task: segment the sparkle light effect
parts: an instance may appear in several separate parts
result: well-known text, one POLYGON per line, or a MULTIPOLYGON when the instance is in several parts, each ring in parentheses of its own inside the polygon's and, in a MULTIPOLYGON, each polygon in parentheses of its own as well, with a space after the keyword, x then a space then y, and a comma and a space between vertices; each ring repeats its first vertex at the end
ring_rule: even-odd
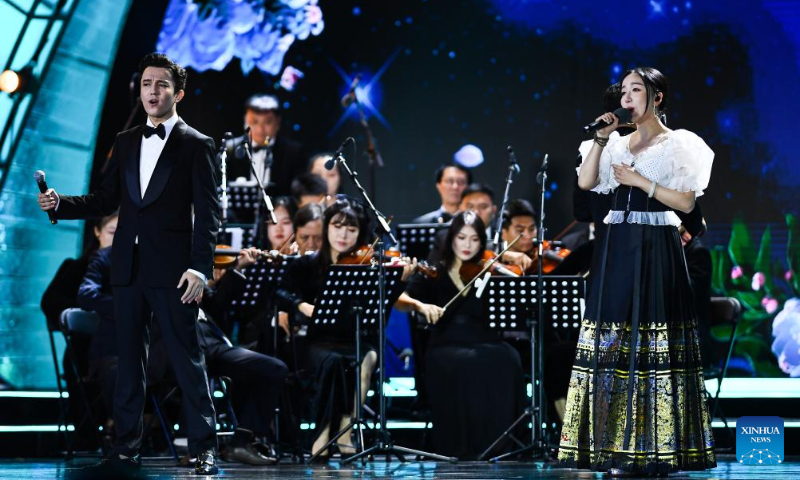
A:
MULTIPOLYGON (((378 119, 384 127, 391 131, 391 126, 379 110, 382 99, 382 93, 379 81, 381 77, 391 65, 402 49, 398 48, 390 55, 374 75, 370 76, 362 73, 361 78, 355 90, 355 94, 367 118, 374 117, 378 119)), ((350 117, 359 121, 358 106, 352 102, 345 110, 327 136, 332 137, 350 117)), ((328 59, 343 81, 342 96, 349 92, 356 75, 350 75, 332 59, 328 59)))

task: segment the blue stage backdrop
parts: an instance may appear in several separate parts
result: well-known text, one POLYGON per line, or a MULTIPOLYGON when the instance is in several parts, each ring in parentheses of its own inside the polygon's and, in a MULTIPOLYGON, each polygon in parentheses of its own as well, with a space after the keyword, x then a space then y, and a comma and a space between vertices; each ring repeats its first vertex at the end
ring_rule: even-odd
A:
MULTIPOLYGON (((356 75, 360 74, 359 91, 386 165, 378 174, 376 199, 380 209, 402 221, 438 207, 432 171, 469 143, 479 150, 475 177, 501 193, 506 172, 506 145, 513 145, 524 170, 512 187, 511 197, 537 198, 535 176, 544 153, 550 154, 551 183, 547 192, 550 232, 555 234, 571 222, 571 196, 577 146, 584 138, 579 127, 601 114, 603 90, 628 68, 645 64, 662 70, 671 80, 669 127, 690 129, 703 137, 716 153, 711 185, 701 201, 709 224, 727 226, 738 215, 747 222, 783 224, 784 213, 796 213, 800 192, 800 170, 794 148, 793 117, 798 105, 792 88, 800 79, 800 3, 768 0, 692 1, 623 0, 619 2, 494 0, 375 2, 348 0, 139 0, 131 6, 103 105, 90 183, 97 186, 102 160, 131 111, 129 80, 143 54, 160 48, 190 67, 187 96, 178 108, 182 117, 201 131, 218 139, 226 131, 241 132, 243 100, 253 92, 276 92, 284 105, 283 132, 306 144, 312 152, 334 149, 346 136, 355 136, 361 148, 356 156, 347 157, 366 179, 368 167, 363 155, 365 139, 353 108, 343 109, 339 101, 356 75)), ((10 377, 14 384, 41 386, 47 375, 10 377)), ((28 307, 41 292, 42 280, 25 295, 28 307)), ((800 313, 783 315, 800 329, 800 313)), ((70 246, 76 241, 63 230, 56 230, 70 246)), ((5 238, 11 238, 15 227, 5 223, 5 238)), ((54 258, 45 270, 51 276, 57 263, 54 258)), ((75 174, 82 179, 85 171, 78 164, 75 174)), ((18 361, 4 352, 4 363, 18 361)), ((727 242, 727 232, 714 237, 727 242)), ((44 327, 40 317, 30 323, 44 327)), ((772 249, 776 256, 785 243, 772 249)), ((24 191, 32 198, 32 184, 24 191)), ((32 307, 26 315, 39 315, 32 307)))

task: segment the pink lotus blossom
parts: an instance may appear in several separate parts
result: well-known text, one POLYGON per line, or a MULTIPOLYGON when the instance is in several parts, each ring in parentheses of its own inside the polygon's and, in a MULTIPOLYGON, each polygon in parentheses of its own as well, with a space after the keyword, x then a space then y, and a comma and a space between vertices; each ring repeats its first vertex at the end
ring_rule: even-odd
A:
POLYGON ((731 273, 731 277, 734 281, 735 280, 743 276, 743 271, 741 267, 737 265, 732 268, 731 273))
POLYGON ((761 272, 756 272, 753 276, 751 286, 754 291, 759 291, 764 285, 766 280, 766 276, 761 272))
POLYGON ((765 297, 766 301, 767 302, 762 302, 767 313, 770 314, 774 313, 778 309, 779 305, 779 303, 777 299, 765 297))
POLYGON ((286 66, 280 80, 280 86, 284 89, 288 91, 293 91, 297 82, 304 77, 304 73, 301 71, 291 66, 286 66))

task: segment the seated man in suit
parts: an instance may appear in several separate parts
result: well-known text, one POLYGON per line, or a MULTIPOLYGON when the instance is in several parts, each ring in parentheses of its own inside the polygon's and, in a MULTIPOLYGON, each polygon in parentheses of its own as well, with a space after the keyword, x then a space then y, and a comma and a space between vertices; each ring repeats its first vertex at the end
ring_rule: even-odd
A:
MULTIPOLYGON (((222 459, 255 465, 270 465, 276 463, 276 458, 264 455, 270 449, 262 445, 254 445, 253 436, 267 438, 271 436, 271 424, 288 370, 284 363, 272 357, 234 346, 211 317, 225 318, 224 313, 236 293, 242 289, 246 280, 240 270, 256 261, 256 249, 244 249, 231 274, 215 268, 213 281, 205 288, 198 320, 199 343, 204 355, 210 376, 226 376, 234 381, 233 400, 240 424, 232 439, 222 453, 222 459)), ((83 309, 96 312, 102 317, 90 346, 90 360, 94 373, 101 381, 105 401, 113 408, 113 391, 117 375, 116 326, 110 277, 110 248, 100 249, 92 258, 78 293, 78 304, 83 309)), ((154 323, 147 376, 149 383, 164 377, 167 356, 166 348, 154 323)))
POLYGON ((279 100, 274 95, 259 94, 251 96, 246 102, 244 121, 250 132, 226 142, 227 156, 227 177, 230 182, 236 182, 240 179, 254 181, 253 172, 244 150, 244 143, 249 143, 254 167, 269 196, 287 196, 291 194, 290 188, 293 180, 307 170, 309 156, 302 145, 286 137, 281 131, 281 116, 279 100))
POLYGON ((436 188, 441 198, 441 206, 437 209, 414 219, 414 223, 448 223, 458 211, 462 198, 462 193, 468 185, 472 183, 472 174, 467 168, 459 164, 453 162, 449 162, 440 166, 435 173, 436 188))

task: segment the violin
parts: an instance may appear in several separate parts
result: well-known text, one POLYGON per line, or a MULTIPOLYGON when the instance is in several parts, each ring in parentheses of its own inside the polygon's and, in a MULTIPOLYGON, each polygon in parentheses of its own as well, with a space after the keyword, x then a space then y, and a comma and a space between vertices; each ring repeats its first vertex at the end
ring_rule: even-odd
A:
MULTIPOLYGON (((375 256, 374 246, 362 245, 347 254, 340 255, 336 262, 337 265, 364 265, 371 264, 374 254, 375 256)), ((396 250, 388 250, 384 252, 385 257, 400 258, 402 254, 396 250)))
POLYGON ((524 273, 519 265, 505 264, 495 261, 498 255, 494 252, 487 249, 482 254, 480 258, 477 262, 463 262, 459 270, 459 274, 463 282, 467 283, 473 280, 476 276, 480 274, 488 263, 492 262, 488 270, 494 275, 515 276, 520 276, 524 273))
MULTIPOLYGON (((340 255, 336 263, 338 265, 362 265, 371 264, 378 259, 372 246, 364 245, 345 255, 340 255)), ((403 266, 406 264, 401 259, 401 252, 398 250, 385 250, 383 260, 391 266, 403 266)), ((425 261, 419 261, 417 264, 417 272, 434 279, 438 277, 438 271, 436 267, 429 264, 425 261)))
MULTIPOLYGON (((561 242, 554 240, 544 240, 542 247, 542 256, 543 260, 542 265, 542 270, 544 274, 549 274, 558 267, 571 252, 571 250, 561 246, 561 242)), ((534 249, 533 253, 527 254, 532 258, 533 262, 527 272, 533 273, 538 271, 538 251, 534 249)))

